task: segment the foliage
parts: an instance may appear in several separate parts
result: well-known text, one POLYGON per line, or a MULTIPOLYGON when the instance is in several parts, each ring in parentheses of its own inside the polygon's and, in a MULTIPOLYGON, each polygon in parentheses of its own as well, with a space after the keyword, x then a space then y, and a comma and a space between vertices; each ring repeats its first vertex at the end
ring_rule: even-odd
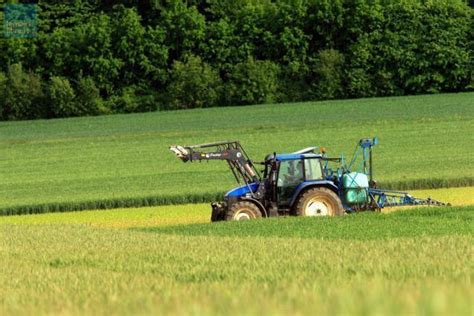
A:
POLYGON ((6 101, 7 88, 8 80, 7 76, 1 71, 0 72, 0 119, 3 120, 5 119, 4 114, 4 109, 6 101))
POLYGON ((235 180, 224 162, 182 164, 168 149, 171 144, 187 145, 224 140, 239 140, 252 159, 260 162, 267 154, 292 152, 311 146, 325 146, 332 158, 344 153, 346 161, 350 159, 356 142, 363 137, 379 136, 380 144, 374 148, 374 176, 381 188, 402 189, 474 186, 474 170, 470 168, 472 153, 471 139, 465 135, 474 134, 474 109, 472 105, 473 93, 452 94, 339 101, 297 103, 248 107, 244 111, 237 107, 198 109, 191 111, 173 111, 127 115, 117 115, 32 122, 5 122, 1 124, 0 146, 2 150, 2 189, 0 193, 0 209, 10 213, 62 211, 96 208, 106 208, 219 200, 224 192, 236 186, 235 180), (451 158, 447 160, 447 152, 453 153, 451 158))
POLYGON ((68 117, 88 115, 95 115, 108 112, 103 105, 102 99, 99 94, 99 91, 94 82, 91 78, 80 78, 76 84, 74 89, 72 84, 65 77, 52 77, 49 86, 48 94, 49 98, 48 102, 50 107, 50 115, 54 117, 68 117))
POLYGON ((279 68, 276 64, 270 61, 261 61, 250 58, 244 62, 236 64, 232 69, 229 75, 229 78, 225 88, 225 98, 226 104, 233 105, 271 103, 276 101, 276 96, 278 88, 278 83, 277 79, 279 68))
POLYGON ((0 102, 2 110, 1 117, 6 120, 31 119, 38 118, 42 118, 46 116, 46 110, 44 106, 44 96, 40 76, 30 71, 24 71, 24 70, 21 64, 13 64, 8 67, 8 72, 5 78, 4 74, 0 84, 0 102))
POLYGON ((208 64, 202 61, 200 57, 188 56, 186 62, 175 61, 170 72, 170 78, 171 82, 168 86, 167 92, 168 104, 167 106, 172 109, 176 109, 197 108, 213 106, 217 105, 221 84, 221 80, 217 72, 211 68, 208 64))
POLYGON ((81 77, 78 81, 76 87, 76 99, 80 106, 83 110, 83 115, 94 115, 103 113, 107 113, 108 110, 104 107, 102 98, 100 96, 100 92, 92 78, 88 77, 81 77))
MULTIPOLYGON (((7 73, 10 65, 21 64, 24 70, 36 74, 46 83, 54 76, 68 79, 76 95, 76 81, 88 76, 99 90, 104 106, 101 111, 83 109, 82 114, 137 112, 162 109, 261 103, 276 101, 294 102, 303 100, 401 95, 467 91, 473 87, 474 60, 473 11, 464 0, 428 1, 383 0, 253 1, 189 1, 181 0, 159 1, 68 1, 64 2, 43 1, 39 2, 38 35, 31 39, 0 39, 0 70, 7 73), (191 81, 185 76, 170 77, 180 63, 185 64, 190 56, 198 57, 220 77, 204 100, 184 101, 178 91, 191 81), (261 73, 268 70, 271 77, 265 78, 261 73), (243 78, 246 73, 254 78, 243 78), (182 99, 171 100, 172 95, 182 99)), ((20 115, 3 116, 3 120, 42 118, 50 105, 43 103, 38 111, 20 115)), ((48 83, 44 84, 42 94, 48 94, 48 83)))
POLYGON ((436 93, 442 91, 458 91, 467 86, 471 72, 470 61, 472 57, 469 47, 472 40, 468 40, 472 13, 463 3, 455 1, 433 2, 411 1, 413 2, 390 1, 386 4, 380 3, 371 6, 363 1, 351 8, 353 18, 348 29, 355 40, 348 48, 347 57, 347 74, 349 85, 350 96, 399 95, 421 93, 436 93))
POLYGON ((62 117, 77 116, 81 114, 77 107, 75 93, 69 82, 66 78, 56 77, 52 77, 50 82, 49 89, 50 102, 52 114, 56 117, 62 117))
POLYGON ((116 86, 120 81, 120 71, 123 66, 124 61, 114 54, 115 50, 112 44, 113 39, 111 34, 113 29, 111 19, 108 15, 100 14, 90 18, 88 22, 79 25, 73 28, 57 28, 47 39, 45 43, 45 53, 47 60, 50 64, 49 71, 49 75, 60 74, 63 76, 73 78, 85 74, 89 74, 94 80, 97 86, 106 97, 112 95, 116 86))
POLYGON ((224 78, 225 79, 228 72, 236 63, 244 61, 253 55, 253 47, 248 43, 244 42, 238 32, 238 26, 233 23, 227 18, 223 18, 218 20, 208 22, 206 29, 206 36, 207 40, 200 44, 201 54, 204 60, 213 64, 213 66, 221 71, 224 78))
MULTIPOLYGON (((140 16, 135 9, 129 9, 117 5, 114 9, 111 22, 112 32, 112 41, 111 45, 113 54, 121 63, 119 76, 120 80, 118 87, 126 87, 139 84, 144 85, 149 85, 150 83, 162 83, 165 79, 168 54, 168 48, 164 45, 166 31, 159 28, 146 27, 142 24, 140 16)), ((140 108, 136 108, 134 112, 140 112, 140 108)))
POLYGON ((111 97, 108 101, 109 106, 107 107, 116 113, 148 112, 157 110, 157 101, 153 92, 150 92, 149 88, 139 85, 132 85, 122 89, 122 93, 118 96, 111 97))
POLYGON ((342 97, 343 89, 343 76, 344 56, 336 50, 332 49, 328 49, 320 51, 315 62, 314 73, 315 80, 313 82, 313 90, 312 92, 317 99, 333 99, 342 97))
POLYGON ((165 42, 171 51, 171 57, 175 60, 180 60, 183 56, 195 51, 198 47, 198 43, 204 40, 205 32, 205 17, 198 11, 196 6, 188 6, 184 0, 170 0, 165 9, 161 13, 159 21, 159 25, 165 30, 166 38, 165 42))

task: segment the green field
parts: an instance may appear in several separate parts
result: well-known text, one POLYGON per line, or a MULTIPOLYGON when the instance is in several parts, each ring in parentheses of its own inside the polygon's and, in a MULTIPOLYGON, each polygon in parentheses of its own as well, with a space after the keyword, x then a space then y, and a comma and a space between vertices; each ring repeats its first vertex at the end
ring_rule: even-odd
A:
POLYGON ((335 101, 244 107, 220 108, 42 121, 0 123, 0 172, 1 176, 0 209, 5 213, 33 212, 78 209, 108 208, 130 206, 207 201, 234 185, 232 176, 223 163, 182 164, 167 149, 170 144, 190 144, 222 140, 240 140, 251 156, 258 161, 271 152, 291 152, 307 146, 325 146, 330 153, 337 156, 342 152, 350 157, 357 141, 363 137, 379 136, 380 144, 375 150, 375 176, 385 187, 402 189, 474 185, 474 163, 472 159, 472 147, 474 143, 474 93, 335 101))
MULTIPOLYGON (((0 217, 0 224, 46 225, 53 224, 74 224, 89 225, 97 227, 118 228, 141 227, 154 227, 171 226, 191 224, 209 223, 211 210, 209 203, 203 204, 194 204, 170 205, 151 207, 131 208, 116 209, 112 211, 89 210, 71 213, 48 213, 35 216, 27 216, 21 215, 0 217)), ((410 191, 411 194, 421 197, 428 197, 450 203, 454 206, 467 206, 474 205, 474 187, 465 187, 461 188, 455 188, 443 189, 410 191)), ((383 210, 384 213, 396 211, 401 208, 388 208, 383 210)))
POLYGON ((436 315, 472 315, 472 300, 474 289, 471 283, 474 259, 473 232, 474 207, 427 208, 383 214, 369 213, 332 218, 281 218, 242 222, 202 223, 204 208, 164 206, 161 212, 152 208, 0 217, 0 265, 2 269, 0 276, 0 314, 120 314, 232 314, 246 315, 269 314, 388 315, 411 314, 436 315), (112 222, 135 222, 135 227, 107 226, 107 219, 112 222))

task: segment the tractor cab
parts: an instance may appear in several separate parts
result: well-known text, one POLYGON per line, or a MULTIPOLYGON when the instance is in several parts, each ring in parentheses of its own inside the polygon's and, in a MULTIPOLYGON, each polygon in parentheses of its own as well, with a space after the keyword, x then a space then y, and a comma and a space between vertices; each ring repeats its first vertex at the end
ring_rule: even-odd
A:
POLYGON ((266 187, 272 201, 276 203, 279 209, 285 209, 290 207, 298 193, 305 187, 320 182, 325 182, 323 165, 321 162, 322 155, 313 153, 293 153, 287 154, 268 155, 265 160, 265 166, 263 178, 266 180, 266 187))

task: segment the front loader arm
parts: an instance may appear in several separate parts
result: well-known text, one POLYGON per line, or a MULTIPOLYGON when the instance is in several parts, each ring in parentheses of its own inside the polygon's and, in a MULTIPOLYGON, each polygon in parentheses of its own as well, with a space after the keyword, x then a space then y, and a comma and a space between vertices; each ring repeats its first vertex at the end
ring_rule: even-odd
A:
POLYGON ((233 141, 235 142, 224 142, 187 146, 182 146, 176 145, 169 148, 180 159, 184 162, 189 162, 207 160, 223 160, 227 161, 238 183, 242 180, 247 184, 251 182, 256 182, 261 180, 251 161, 241 146, 239 142, 233 141))
POLYGON ((226 149, 221 151, 210 152, 198 151, 194 150, 190 147, 176 146, 171 146, 170 149, 173 152, 184 162, 190 161, 213 160, 238 160, 243 155, 239 155, 239 151, 230 149, 226 149))

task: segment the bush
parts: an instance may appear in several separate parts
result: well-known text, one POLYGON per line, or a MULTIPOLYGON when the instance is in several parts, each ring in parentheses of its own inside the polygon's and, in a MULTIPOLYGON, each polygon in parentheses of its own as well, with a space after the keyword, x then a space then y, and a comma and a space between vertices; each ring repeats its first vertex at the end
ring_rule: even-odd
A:
POLYGON ((343 97, 343 89, 342 84, 343 74, 342 74, 344 62, 344 56, 336 50, 332 49, 319 51, 314 71, 316 79, 313 83, 312 90, 313 95, 318 99, 333 99, 343 97))
POLYGON ((295 74, 292 69, 287 66, 281 66, 280 73, 278 85, 278 91, 276 95, 278 102, 288 103, 291 102, 298 102, 312 100, 314 97, 311 92, 311 87, 307 79, 309 72, 302 69, 300 74, 295 74))
POLYGON ((129 86, 122 89, 122 93, 118 96, 114 96, 107 102, 110 104, 109 108, 111 108, 114 113, 124 113, 145 112, 156 111, 158 108, 158 103, 154 94, 148 89, 143 87, 137 86, 129 86))
POLYGON ((68 117, 94 115, 109 113, 109 111, 104 107, 103 102, 99 94, 99 90, 96 86, 92 78, 88 77, 82 77, 77 81, 75 85, 72 85, 68 79, 63 77, 51 77, 48 90, 49 102, 49 117, 68 117))
POLYGON ((214 106, 218 103, 222 82, 217 72, 210 66, 206 63, 202 61, 200 57, 189 56, 185 62, 175 61, 170 72, 170 83, 167 89, 168 108, 175 109, 197 108, 214 106))
POLYGON ((240 105, 253 104, 270 103, 275 102, 277 98, 279 66, 270 61, 261 61, 250 58, 246 61, 235 65, 229 75, 229 80, 226 85, 225 94, 226 103, 230 105, 240 105))
POLYGON ((110 112, 104 107, 102 98, 100 97, 100 93, 93 79, 89 77, 82 77, 77 81, 76 92, 77 102, 85 115, 96 115, 110 112))
POLYGON ((50 108, 51 112, 54 117, 64 117, 77 116, 83 114, 76 99, 75 93, 68 79, 61 77, 52 77, 50 80, 49 90, 50 108))
POLYGON ((24 71, 21 64, 13 64, 8 67, 8 72, 7 76, 3 75, 0 79, 0 90, 3 90, 0 93, 2 111, 1 119, 10 120, 31 119, 46 118, 46 113, 44 105, 44 96, 40 76, 33 73, 31 71, 27 72, 24 71))
POLYGON ((5 117, 4 116, 4 109, 6 101, 7 84, 8 80, 7 76, 2 72, 0 70, 0 120, 4 120, 7 118, 5 117))

